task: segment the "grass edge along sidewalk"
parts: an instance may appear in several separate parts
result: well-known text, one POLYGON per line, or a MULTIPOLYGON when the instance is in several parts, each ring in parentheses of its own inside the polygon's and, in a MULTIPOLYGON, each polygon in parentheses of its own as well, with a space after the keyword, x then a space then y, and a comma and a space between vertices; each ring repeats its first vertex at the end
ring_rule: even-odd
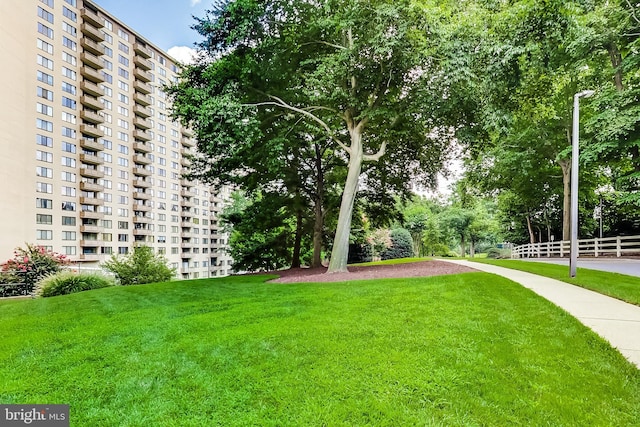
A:
POLYGON ((568 270, 567 266, 546 263, 512 260, 503 260, 485 259, 467 259, 467 261, 495 265, 501 267, 513 269, 530 273, 554 279, 587 289, 621 300, 634 305, 640 306, 640 277, 583 268, 578 268, 576 277, 572 278, 568 276, 568 270))
POLYGON ((511 281, 484 273, 466 273, 458 275, 329 283, 264 284, 265 276, 235 277, 110 288, 39 300, 6 301, 0 302, 0 328, 8 332, 0 342, 0 400, 4 403, 41 402, 71 404, 71 425, 117 426, 122 425, 466 425, 634 425, 640 412, 640 372, 600 338, 563 311, 511 281))

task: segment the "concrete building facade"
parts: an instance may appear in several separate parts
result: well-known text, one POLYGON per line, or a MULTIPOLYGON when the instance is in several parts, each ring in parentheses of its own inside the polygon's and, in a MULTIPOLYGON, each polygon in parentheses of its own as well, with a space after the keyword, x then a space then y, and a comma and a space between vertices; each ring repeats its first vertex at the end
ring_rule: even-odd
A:
POLYGON ((214 195, 208 186, 181 178, 195 145, 192 133, 171 119, 169 101, 161 87, 176 80, 177 63, 164 52, 90 0, 2 0, 0 4, 0 85, 3 101, 0 105, 0 204, 0 261, 8 259, 16 247, 32 242, 64 254, 80 266, 96 266, 112 254, 127 254, 136 245, 148 245, 166 256, 181 278, 224 276, 230 272, 231 260, 224 250, 228 241, 219 224, 219 214, 228 196, 228 189, 214 195))

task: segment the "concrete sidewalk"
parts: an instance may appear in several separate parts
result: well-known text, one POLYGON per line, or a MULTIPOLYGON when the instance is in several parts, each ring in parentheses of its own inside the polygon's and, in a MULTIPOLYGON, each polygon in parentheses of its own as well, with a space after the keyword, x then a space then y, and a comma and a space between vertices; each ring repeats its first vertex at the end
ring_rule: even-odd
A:
POLYGON ((607 341, 630 361, 640 368, 640 307, 576 286, 567 283, 521 271, 485 264, 461 260, 443 260, 505 277, 528 288, 568 312, 607 341))

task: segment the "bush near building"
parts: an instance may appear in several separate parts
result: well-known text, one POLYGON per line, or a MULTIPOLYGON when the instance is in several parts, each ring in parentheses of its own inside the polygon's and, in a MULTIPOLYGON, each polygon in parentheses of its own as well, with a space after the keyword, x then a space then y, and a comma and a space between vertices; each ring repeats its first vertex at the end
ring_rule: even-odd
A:
POLYGON ((170 268, 165 257, 160 254, 154 254, 152 248, 145 246, 139 246, 134 248, 132 253, 128 255, 118 256, 112 255, 111 259, 103 263, 102 267, 106 270, 112 272, 116 277, 121 285, 131 285, 152 283, 168 281, 174 277, 175 273, 175 269, 170 268))
POLYGON ((89 290, 103 288, 116 285, 115 279, 101 274, 91 273, 78 273, 71 271, 62 271, 46 277, 39 281, 35 288, 34 295, 42 297, 49 297, 74 293, 89 290))
POLYGON ((62 266, 69 262, 65 256, 33 244, 26 244, 26 248, 16 248, 14 252, 14 257, 2 264, 0 282, 9 283, 24 283, 28 291, 31 292, 38 281, 47 276, 61 271, 62 266))

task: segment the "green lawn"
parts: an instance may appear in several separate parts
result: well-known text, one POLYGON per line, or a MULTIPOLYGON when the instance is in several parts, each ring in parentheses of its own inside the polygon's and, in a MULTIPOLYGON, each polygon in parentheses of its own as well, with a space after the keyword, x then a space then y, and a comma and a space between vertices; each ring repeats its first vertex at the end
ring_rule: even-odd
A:
POLYGON ((633 426, 640 420, 640 372, 600 338, 564 312, 515 283, 484 272, 414 279, 315 284, 263 284, 264 276, 237 277, 111 288, 46 299, 0 301, 0 403, 70 403, 72 426, 181 426, 424 425, 444 426, 517 425, 600 425, 633 426))
POLYGON ((640 277, 581 268, 577 269, 576 277, 570 278, 567 266, 546 263, 514 260, 476 259, 469 259, 472 261, 480 262, 523 271, 551 278, 589 289, 636 305, 640 305, 640 277))

